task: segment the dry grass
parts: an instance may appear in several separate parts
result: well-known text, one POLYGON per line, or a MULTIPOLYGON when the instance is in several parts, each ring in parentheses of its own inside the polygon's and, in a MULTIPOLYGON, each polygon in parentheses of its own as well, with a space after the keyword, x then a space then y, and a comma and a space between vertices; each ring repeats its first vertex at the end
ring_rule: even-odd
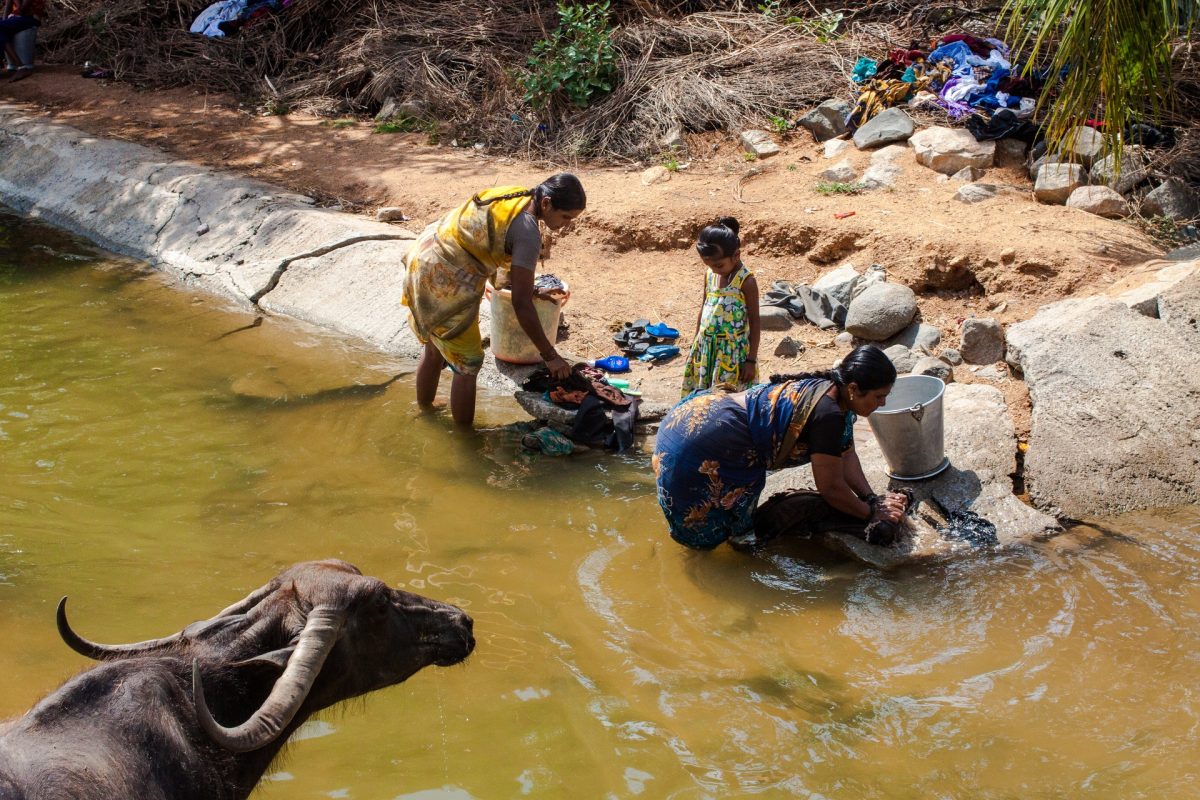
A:
MULTIPOLYGON (((445 133, 533 157, 627 159, 656 157, 661 138, 677 124, 691 131, 728 130, 762 124, 768 116, 794 114, 832 96, 848 97, 849 69, 858 55, 882 56, 887 50, 953 30, 990 34, 1000 5, 980 0, 889 0, 852 4, 830 0, 799 0, 773 17, 759 12, 759 2, 720 2, 716 0, 614 0, 615 43, 620 55, 618 89, 585 111, 559 105, 536 114, 523 103, 521 80, 531 46, 558 22, 551 0, 404 0, 297 0, 282 13, 266 17, 233 39, 215 40, 189 34, 186 28, 210 0, 145 0, 120 4, 96 0, 58 0, 40 38, 45 59, 61 63, 97 62, 112 67, 120 79, 148 87, 195 85, 250 98, 274 108, 302 109, 328 116, 373 115, 389 97, 408 102, 445 133), (788 14, 810 16, 828 8, 844 13, 837 40, 822 42, 782 22, 788 14)), ((1190 49, 1179 52, 1179 120, 1186 133, 1161 167, 1193 180, 1200 179, 1200 141, 1196 135, 1200 109, 1200 65, 1190 49)))

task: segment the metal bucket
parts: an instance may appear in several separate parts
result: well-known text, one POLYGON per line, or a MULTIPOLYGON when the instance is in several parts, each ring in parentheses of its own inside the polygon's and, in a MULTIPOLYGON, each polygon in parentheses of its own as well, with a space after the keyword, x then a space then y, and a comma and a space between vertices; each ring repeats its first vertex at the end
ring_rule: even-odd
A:
POLYGON ((944 454, 943 399, 945 384, 941 379, 931 376, 909 375, 897 378, 886 404, 870 415, 868 419, 890 468, 889 477, 901 480, 920 480, 936 476, 950 465, 944 454))

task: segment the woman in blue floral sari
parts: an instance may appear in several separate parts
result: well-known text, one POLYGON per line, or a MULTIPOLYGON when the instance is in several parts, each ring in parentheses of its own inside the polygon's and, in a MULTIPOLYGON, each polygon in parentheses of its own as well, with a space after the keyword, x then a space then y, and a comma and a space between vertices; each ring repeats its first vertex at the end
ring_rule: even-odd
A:
POLYGON ((735 394, 718 388, 695 392, 675 406, 660 426, 653 459, 659 499, 674 540, 693 549, 711 549, 725 541, 753 538, 752 516, 765 483, 767 471, 811 463, 818 492, 833 510, 864 521, 898 521, 904 511, 904 499, 898 494, 875 496, 866 480, 853 447, 853 425, 858 416, 867 416, 884 404, 897 375, 894 366, 877 346, 859 346, 831 371, 791 376, 772 376, 771 382, 735 394))

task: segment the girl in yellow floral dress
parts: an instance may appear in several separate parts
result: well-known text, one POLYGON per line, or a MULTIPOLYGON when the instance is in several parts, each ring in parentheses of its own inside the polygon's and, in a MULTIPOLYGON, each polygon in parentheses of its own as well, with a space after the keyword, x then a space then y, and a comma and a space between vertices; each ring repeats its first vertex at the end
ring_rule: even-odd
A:
POLYGON ((748 387, 754 381, 760 335, 758 286, 753 275, 741 262, 739 224, 733 217, 724 217, 700 233, 695 247, 709 271, 706 277, 704 298, 684 375, 681 396, 686 397, 694 391, 728 383, 738 390, 748 387))

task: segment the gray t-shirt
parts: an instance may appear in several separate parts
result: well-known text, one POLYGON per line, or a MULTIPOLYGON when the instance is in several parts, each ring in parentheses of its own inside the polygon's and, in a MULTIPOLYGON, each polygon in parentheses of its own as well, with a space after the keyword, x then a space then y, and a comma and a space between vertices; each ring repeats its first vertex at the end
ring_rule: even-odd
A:
POLYGON ((542 246, 542 237, 537 220, 527 209, 518 214, 510 225, 505 239, 505 252, 512 255, 512 267, 532 270, 536 269, 542 246))

